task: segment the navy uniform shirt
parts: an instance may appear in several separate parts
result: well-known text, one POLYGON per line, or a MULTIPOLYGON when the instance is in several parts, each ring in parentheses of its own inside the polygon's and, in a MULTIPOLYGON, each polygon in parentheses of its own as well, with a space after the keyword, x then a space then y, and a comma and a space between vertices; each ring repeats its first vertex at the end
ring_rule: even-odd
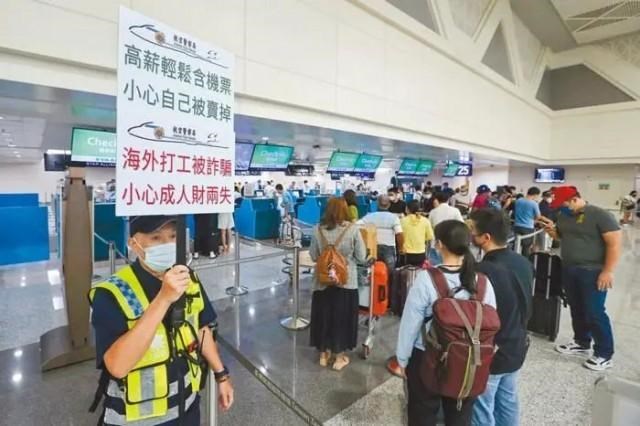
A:
MULTIPOLYGON (((111 293, 103 289, 97 289, 92 306, 92 316, 91 321, 95 331, 96 349, 96 360, 98 369, 105 369, 103 359, 106 352, 115 341, 129 330, 127 325, 126 318, 116 300, 111 293)), ((132 266, 133 270, 150 302, 156 297, 160 290, 162 284, 160 280, 145 270, 137 261, 132 266)), ((217 320, 217 315, 202 285, 199 286, 204 302, 204 309, 199 316, 200 328, 217 320)), ((181 360, 170 365, 169 372, 169 382, 175 381, 186 374, 188 367, 186 361, 181 360)), ((199 401, 197 397, 187 413, 183 425, 199 425, 199 401)), ((169 317, 168 314, 163 320, 165 327, 169 327, 169 317)), ((167 426, 173 426, 177 421, 162 423, 167 426)), ((169 406, 175 405, 169 400, 169 406)))

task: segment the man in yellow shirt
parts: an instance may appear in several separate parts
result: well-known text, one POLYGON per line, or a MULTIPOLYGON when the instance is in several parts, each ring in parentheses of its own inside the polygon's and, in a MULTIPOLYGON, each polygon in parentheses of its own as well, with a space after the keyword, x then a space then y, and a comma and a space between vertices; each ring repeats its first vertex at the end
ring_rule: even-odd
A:
POLYGON ((420 204, 417 200, 413 200, 407 206, 406 213, 408 215, 401 219, 401 224, 404 236, 404 243, 405 263, 410 265, 421 266, 426 259, 426 250, 430 241, 434 238, 433 230, 429 220, 420 214, 419 210, 420 204))

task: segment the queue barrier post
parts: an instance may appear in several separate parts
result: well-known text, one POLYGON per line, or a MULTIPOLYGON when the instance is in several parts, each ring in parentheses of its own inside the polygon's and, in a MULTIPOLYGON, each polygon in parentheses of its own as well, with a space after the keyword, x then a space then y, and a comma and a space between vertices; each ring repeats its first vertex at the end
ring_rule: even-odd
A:
MULTIPOLYGON (((248 288, 240 284, 240 264, 238 261, 234 266, 234 286, 229 287, 225 290, 226 294, 230 295, 235 297, 244 295, 248 293, 248 288)), ((236 261, 240 260, 240 235, 237 228, 235 232, 234 245, 235 259, 236 261)))
POLYGON ((116 270, 116 259, 117 257, 116 252, 115 245, 113 241, 109 241, 108 246, 108 253, 109 265, 110 275, 112 276, 115 274, 116 270))
POLYGON ((289 330, 296 331, 306 329, 309 325, 309 320, 306 319, 300 316, 299 307, 299 255, 300 249, 297 245, 293 247, 292 271, 293 303, 293 315, 285 318, 280 321, 281 326, 289 330))
POLYGON ((215 380, 213 373, 211 369, 207 369, 207 373, 209 376, 207 379, 205 388, 202 393, 204 393, 203 398, 205 402, 205 426, 217 426, 217 415, 218 411, 217 398, 217 388, 215 380))

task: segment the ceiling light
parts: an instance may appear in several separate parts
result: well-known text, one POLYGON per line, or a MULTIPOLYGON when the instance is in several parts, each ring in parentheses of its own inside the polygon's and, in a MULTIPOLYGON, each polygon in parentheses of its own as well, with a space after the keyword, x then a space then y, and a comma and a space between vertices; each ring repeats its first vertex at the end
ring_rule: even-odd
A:
POLYGON ((11 141, 8 145, 8 148, 15 148, 17 145, 12 142, 11 141))
POLYGON ((0 116, 0 120, 4 119, 4 117, 2 116, 0 116))

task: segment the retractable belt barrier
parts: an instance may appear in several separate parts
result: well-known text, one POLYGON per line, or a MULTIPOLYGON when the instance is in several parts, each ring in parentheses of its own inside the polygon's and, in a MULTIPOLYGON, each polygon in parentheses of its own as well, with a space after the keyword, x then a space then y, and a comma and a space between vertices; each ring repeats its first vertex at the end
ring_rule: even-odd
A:
POLYGON ((307 425, 321 426, 322 422, 315 417, 284 391, 266 375, 261 372, 260 369, 255 366, 237 349, 229 343, 220 335, 218 335, 218 342, 233 355, 236 360, 246 369, 275 396, 301 419, 307 425))
POLYGON ((545 232, 545 231, 544 227, 532 233, 523 235, 517 235, 515 238, 515 246, 514 250, 516 253, 520 253, 522 249, 522 242, 523 240, 532 239, 536 238, 539 235, 545 232))
POLYGON ((109 264, 110 272, 109 270, 110 275, 114 275, 116 271, 116 262, 118 257, 124 260, 128 264, 130 263, 128 257, 118 250, 114 241, 109 241, 102 237, 98 234, 94 232, 94 237, 99 241, 104 244, 108 246, 108 256, 109 264))

